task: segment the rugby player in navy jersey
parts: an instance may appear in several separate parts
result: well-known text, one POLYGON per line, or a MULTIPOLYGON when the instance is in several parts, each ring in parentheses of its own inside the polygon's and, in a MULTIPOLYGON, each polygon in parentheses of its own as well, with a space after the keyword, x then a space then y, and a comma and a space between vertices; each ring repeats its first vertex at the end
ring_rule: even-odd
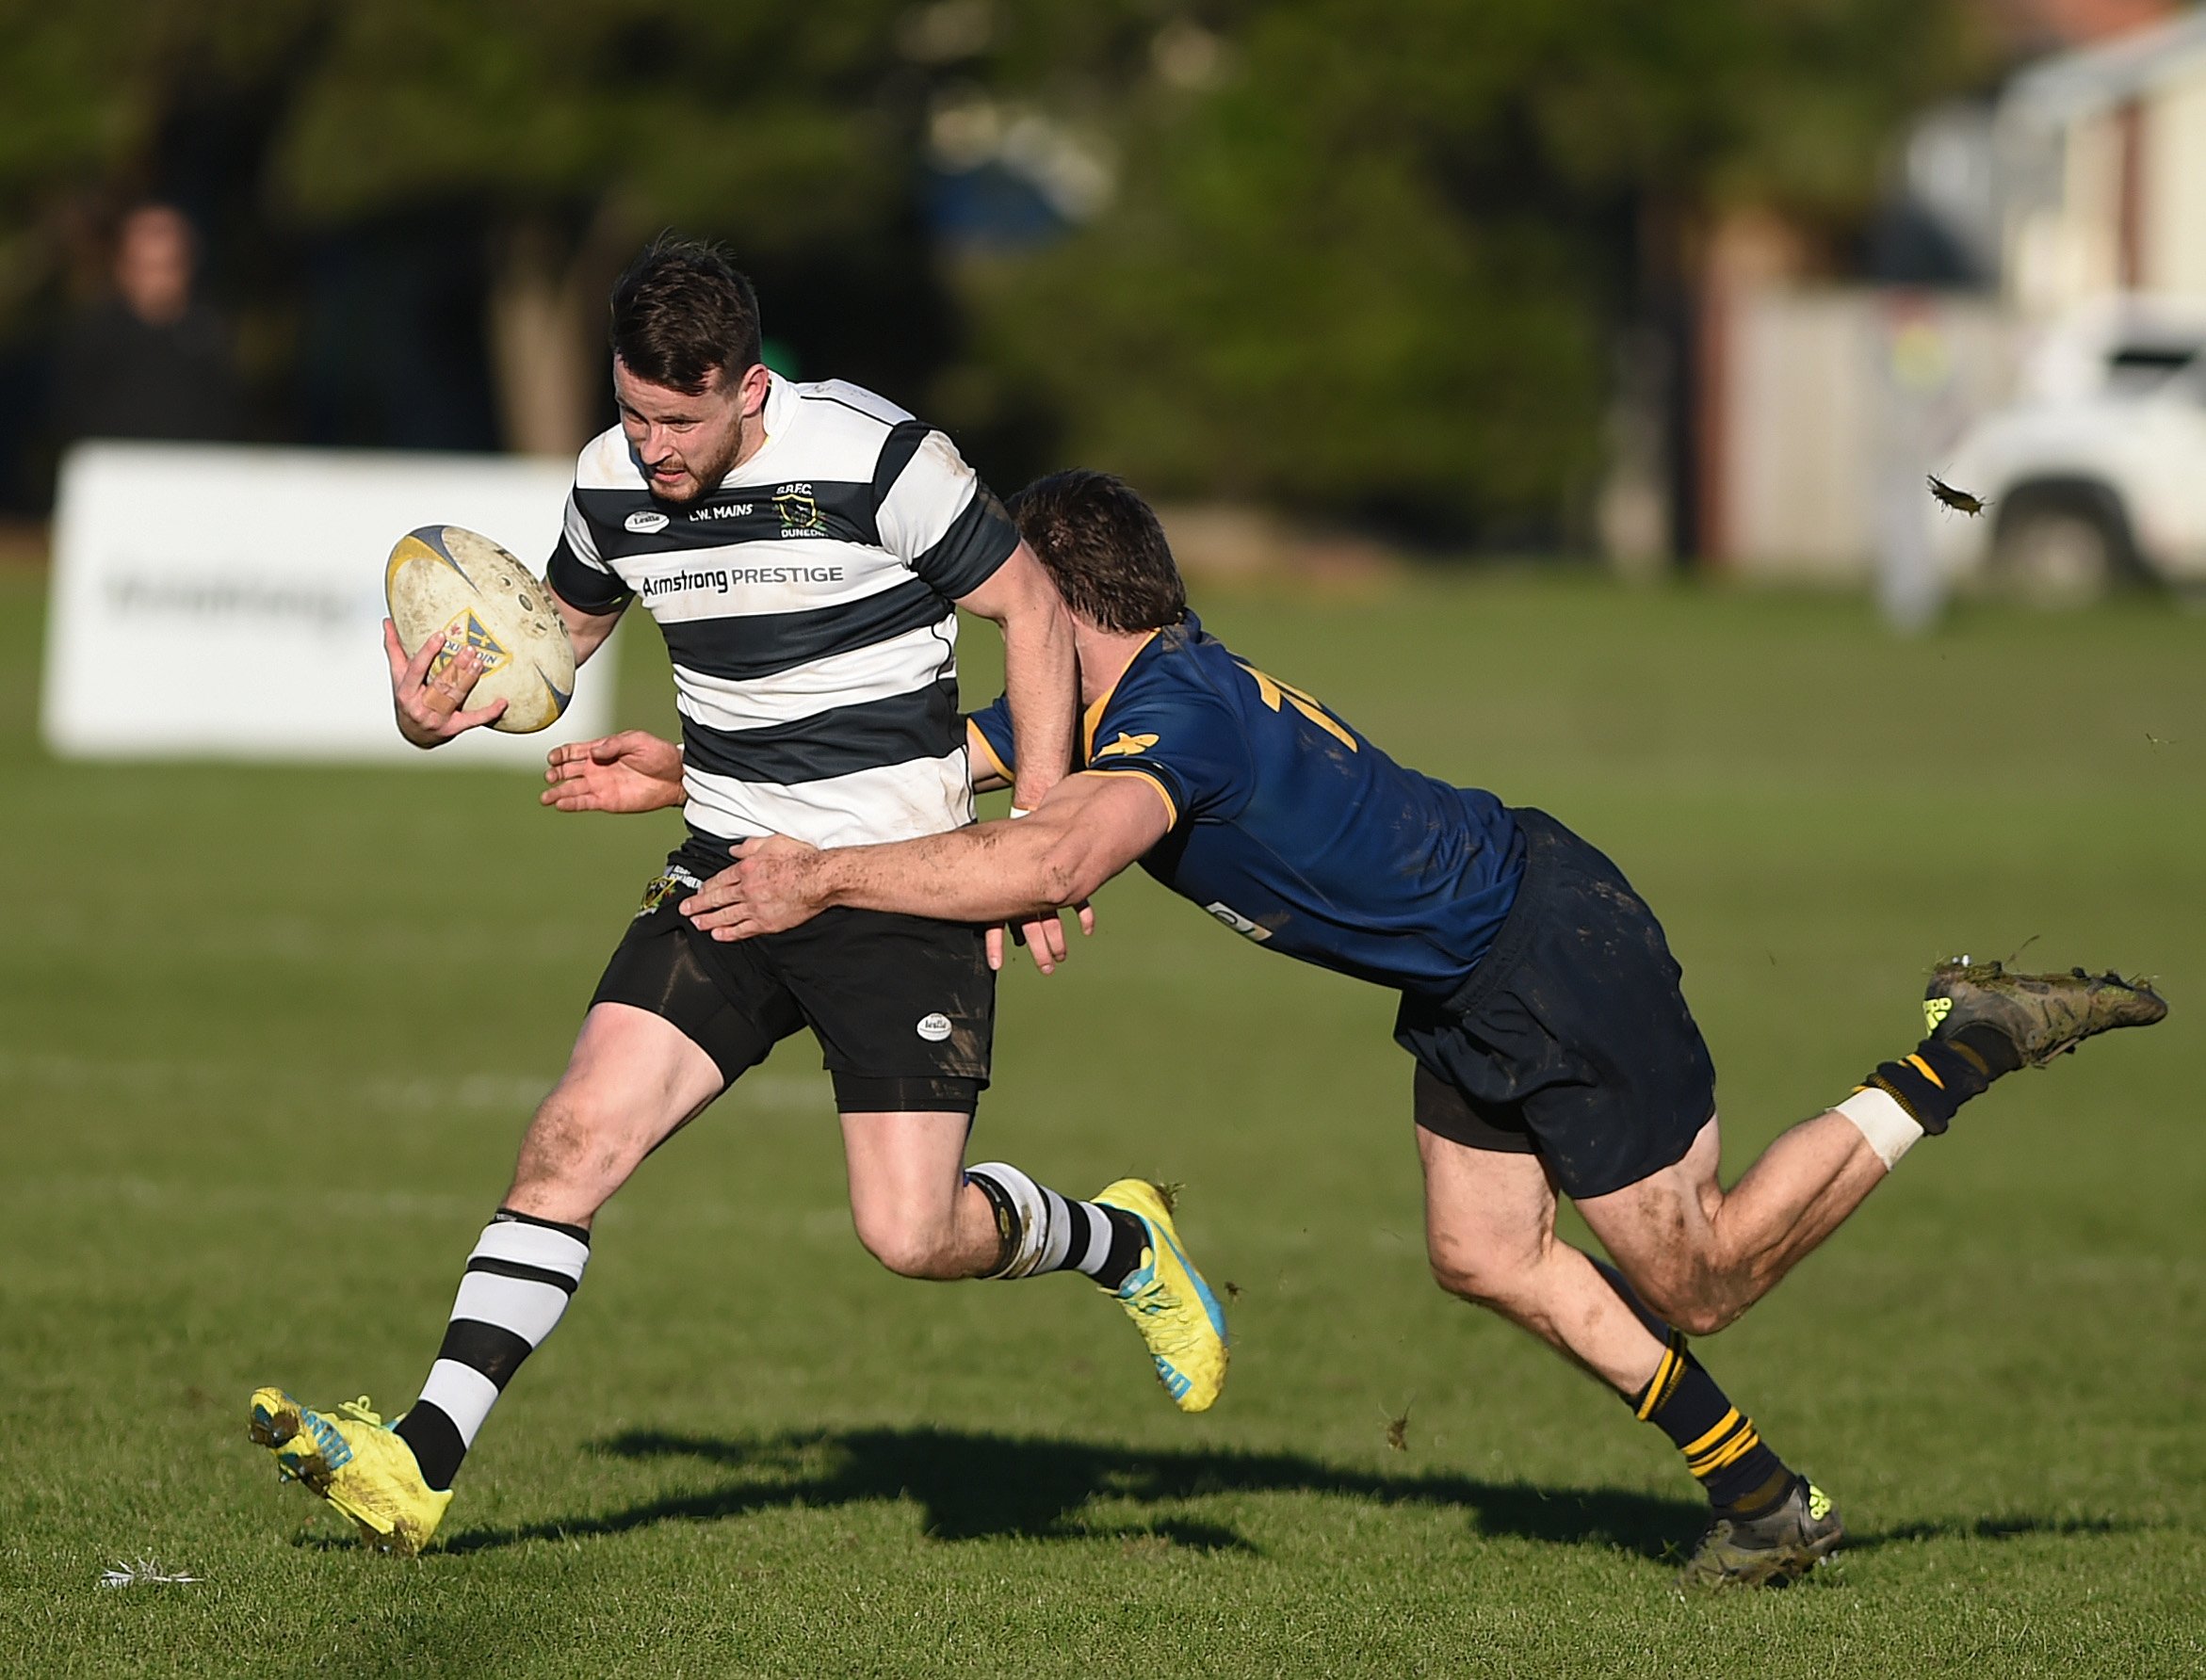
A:
MULTIPOLYGON (((868 906, 981 922, 1079 903, 1131 863, 1263 947, 1400 991, 1396 1039, 1415 1058, 1414 1109, 1425 1179, 1429 1261, 1443 1288, 1500 1312, 1595 1375, 1677 1446, 1711 1503, 1711 1521, 1681 1578, 1690 1585, 1759 1584, 1794 1578, 1839 1544, 1844 1530, 1828 1496, 1786 1463, 1687 1347, 1736 1319, 1846 1219, 1915 1142, 2008 1071, 2044 1062, 2101 1030, 2160 1020, 2166 1006, 2146 987, 2112 976, 2006 974, 1999 964, 1941 963, 1926 993, 1927 1039, 1873 1071, 1850 1097, 1783 1134, 1728 1190, 1721 1185, 1712 1067, 1658 921, 1611 861, 1551 816, 1403 768, 1316 699, 1231 653, 1194 620, 1155 515, 1119 480, 1078 471, 1044 479, 1013 501, 1014 518, 1073 611, 1085 706, 1077 768, 1030 816, 893 845, 817 850, 782 838, 750 843, 681 910, 722 941, 767 936, 834 906, 868 906), (1556 1240, 1557 1195, 1571 1197, 1614 1265, 1556 1240)), ((673 749, 635 735, 555 752, 546 801, 573 808, 640 808, 667 801, 673 749)), ((969 720, 981 785, 1003 785, 1016 765, 1000 703, 969 720)))

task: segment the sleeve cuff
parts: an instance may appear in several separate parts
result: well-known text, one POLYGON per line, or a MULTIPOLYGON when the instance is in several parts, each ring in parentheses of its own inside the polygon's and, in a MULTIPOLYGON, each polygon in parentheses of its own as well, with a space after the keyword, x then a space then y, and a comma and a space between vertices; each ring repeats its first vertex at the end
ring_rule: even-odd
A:
POLYGON ((554 549, 545 572, 545 581, 560 599, 578 611, 594 615, 608 613, 624 605, 633 593, 612 573, 580 559, 563 535, 554 549))
POLYGON ((994 494, 977 484, 973 497, 938 541, 912 562, 912 570, 944 596, 956 601, 984 585, 1015 551, 1020 541, 1018 533, 994 494))
POLYGON ((1151 786, 1164 805, 1168 823, 1168 830, 1178 827, 1179 814, 1176 800, 1161 779, 1146 770, 1128 767, 1124 768, 1114 767, 1094 767, 1077 772, 1080 774, 1136 778, 1151 786))
POLYGON ((983 729, 976 722, 968 719, 968 740, 977 745, 996 774, 1008 783, 1015 782, 1014 773, 998 753, 983 729))

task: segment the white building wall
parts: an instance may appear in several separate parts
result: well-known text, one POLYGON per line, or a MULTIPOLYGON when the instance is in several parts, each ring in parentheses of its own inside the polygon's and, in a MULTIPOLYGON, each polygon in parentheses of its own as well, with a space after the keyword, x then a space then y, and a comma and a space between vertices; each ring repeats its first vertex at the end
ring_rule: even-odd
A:
POLYGON ((1744 290, 1727 315, 1722 365, 1719 513, 1724 561, 1739 574, 1808 583, 1858 583, 1872 576, 1888 527, 1920 514, 1923 479, 1976 417, 2010 398, 2018 358, 2012 317, 1991 299, 1860 287, 1770 288, 1744 290))
POLYGON ((2058 211, 2060 232, 2051 304, 2064 310, 2084 299, 2119 289, 2122 177, 2122 139, 2119 115, 2109 109, 2080 119, 2066 132, 2062 202, 2058 211))
POLYGON ((2144 280, 2147 290, 2206 297, 2206 63, 2199 63, 2181 78, 2173 78, 2153 91, 2145 107, 2141 169, 2144 280))
POLYGON ((1742 300, 1728 357, 1727 505, 1724 525, 1732 551, 1746 571, 1808 579, 1857 576, 1870 548, 1864 306, 1858 294, 1761 292, 1742 300))

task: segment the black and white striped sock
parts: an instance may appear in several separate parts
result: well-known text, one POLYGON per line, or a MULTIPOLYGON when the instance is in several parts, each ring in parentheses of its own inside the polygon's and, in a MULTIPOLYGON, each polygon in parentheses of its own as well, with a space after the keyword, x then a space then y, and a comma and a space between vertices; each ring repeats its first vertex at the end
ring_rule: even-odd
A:
POLYGON ((1146 1234, 1139 1220, 1124 1210, 1066 1198, 1006 1163, 993 1162, 966 1168, 965 1177, 985 1194, 995 1213, 1004 1252, 990 1277, 1011 1279, 1061 1270, 1079 1270, 1108 1288, 1115 1288, 1140 1265, 1146 1234))
POLYGON ((515 1370, 555 1327, 582 1277, 590 1253, 588 1230, 500 1208, 470 1254, 442 1345, 415 1405, 393 1428, 409 1444, 430 1487, 447 1489, 480 1427, 515 1370))

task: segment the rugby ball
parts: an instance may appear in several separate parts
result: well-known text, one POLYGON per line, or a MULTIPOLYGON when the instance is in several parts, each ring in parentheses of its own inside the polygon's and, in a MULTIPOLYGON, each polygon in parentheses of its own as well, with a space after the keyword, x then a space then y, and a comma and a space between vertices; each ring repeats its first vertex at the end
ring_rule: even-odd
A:
POLYGON ((430 669, 432 678, 463 648, 473 646, 485 661, 483 672, 463 704, 472 710, 504 698, 508 708, 490 727, 512 735, 540 732, 560 718, 575 689, 576 658, 563 621, 546 588, 511 554, 485 537, 459 526, 429 525, 407 533, 393 549, 386 566, 385 595, 394 627, 410 658, 431 637, 442 637, 446 648, 430 669))

